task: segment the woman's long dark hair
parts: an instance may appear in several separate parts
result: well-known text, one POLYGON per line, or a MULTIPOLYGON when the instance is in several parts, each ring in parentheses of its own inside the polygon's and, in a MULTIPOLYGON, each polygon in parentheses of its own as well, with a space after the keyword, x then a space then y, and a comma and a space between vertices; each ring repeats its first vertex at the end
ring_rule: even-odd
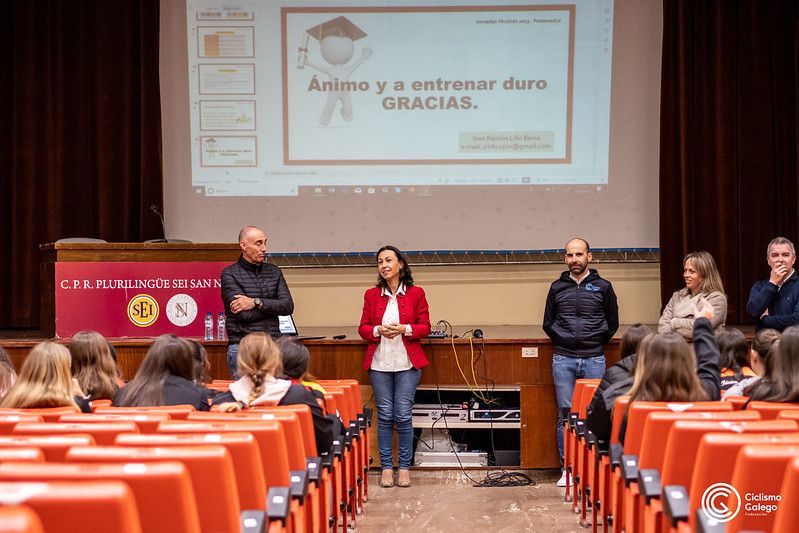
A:
POLYGON ((772 349, 774 353, 769 357, 773 360, 770 374, 763 377, 750 391, 750 399, 755 400, 762 400, 776 402, 785 402, 794 403, 799 402, 799 326, 791 326, 783 331, 778 341, 773 344, 772 349))
POLYGON ((639 345, 643 339, 653 331, 648 326, 638 323, 636 323, 627 330, 622 336, 620 343, 619 354, 619 358, 622 359, 637 353, 639 345))
POLYGON ((173 335, 167 334, 156 338, 143 360, 134 378, 123 388, 118 393, 114 403, 120 406, 157 406, 164 405, 164 389, 166 378, 170 375, 181 377, 190 381, 194 381, 194 368, 191 347, 187 342, 173 335))
MULTIPOLYGON (((377 261, 381 253, 387 250, 393 251, 398 261, 402 263, 399 274, 399 281, 407 287, 414 285, 411 269, 405 256, 399 249, 391 245, 387 245, 380 248, 375 255, 375 261, 377 261)), ((387 283, 378 272, 378 278, 376 286, 384 288, 388 288, 387 283)))
POLYGON ((732 370, 735 381, 741 381, 744 377, 743 372, 743 368, 749 366, 749 344, 744 334, 736 328, 726 327, 717 336, 717 342, 720 350, 719 367, 723 373, 724 370, 732 370))

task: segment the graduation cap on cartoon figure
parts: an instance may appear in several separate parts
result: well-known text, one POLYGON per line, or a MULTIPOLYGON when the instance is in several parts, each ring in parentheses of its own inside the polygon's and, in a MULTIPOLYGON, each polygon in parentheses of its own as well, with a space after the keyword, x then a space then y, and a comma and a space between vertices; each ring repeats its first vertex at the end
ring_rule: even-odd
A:
POLYGON ((303 36, 299 49, 298 68, 303 68, 306 64, 308 52, 308 44, 311 37, 319 41, 322 55, 325 60, 332 65, 342 65, 351 59, 353 54, 355 41, 367 36, 367 34, 346 17, 340 16, 307 29, 303 36))

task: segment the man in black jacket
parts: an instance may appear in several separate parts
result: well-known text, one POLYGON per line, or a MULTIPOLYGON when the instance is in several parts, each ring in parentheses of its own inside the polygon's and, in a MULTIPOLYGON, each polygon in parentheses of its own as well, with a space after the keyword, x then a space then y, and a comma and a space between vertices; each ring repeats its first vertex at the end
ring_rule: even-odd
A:
MULTIPOLYGON (((575 379, 601 378, 605 370, 605 359, 603 347, 613 336, 619 325, 617 299, 611 283, 600 277, 596 270, 587 268, 592 258, 589 244, 584 239, 575 238, 566 243, 564 260, 569 269, 561 274, 560 278, 553 282, 548 293, 543 322, 543 329, 555 345, 552 366, 558 412, 556 433, 560 458, 563 462, 563 423, 561 416, 564 408, 570 408, 575 379)), ((558 482, 558 486, 565 486, 565 474, 558 482)))
POLYGON ((221 275, 221 289, 226 315, 226 328, 229 344, 227 355, 227 363, 231 376, 237 377, 237 359, 239 342, 246 335, 253 332, 267 332, 274 338, 280 337, 279 316, 293 313, 294 305, 290 292, 281 270, 277 266, 266 263, 266 245, 267 239, 263 230, 253 226, 247 226, 240 231, 238 240, 242 253, 238 261, 224 269, 221 275))

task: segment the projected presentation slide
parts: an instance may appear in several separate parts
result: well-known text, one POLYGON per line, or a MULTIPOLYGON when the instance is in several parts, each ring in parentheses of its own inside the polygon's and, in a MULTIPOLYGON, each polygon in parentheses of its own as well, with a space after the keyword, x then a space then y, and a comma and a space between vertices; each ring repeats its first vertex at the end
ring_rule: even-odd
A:
POLYGON ((294 195, 306 187, 448 185, 452 186, 533 184, 600 185, 607 184, 612 24, 612 1, 589 0, 564 3, 459 2, 377 3, 272 1, 214 2, 187 0, 193 182, 196 192, 210 196, 294 195))

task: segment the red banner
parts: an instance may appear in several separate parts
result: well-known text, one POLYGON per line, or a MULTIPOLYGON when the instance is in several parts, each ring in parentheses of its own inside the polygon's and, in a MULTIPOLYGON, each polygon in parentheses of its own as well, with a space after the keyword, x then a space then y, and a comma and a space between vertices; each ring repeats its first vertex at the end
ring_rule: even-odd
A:
POLYGON ((60 262, 55 265, 56 288, 55 293, 56 336, 60 338, 69 337, 82 330, 94 330, 108 337, 149 337, 169 333, 187 337, 203 337, 206 312, 212 312, 215 337, 218 314, 224 310, 221 295, 220 275, 222 270, 231 263, 213 262, 60 262))

